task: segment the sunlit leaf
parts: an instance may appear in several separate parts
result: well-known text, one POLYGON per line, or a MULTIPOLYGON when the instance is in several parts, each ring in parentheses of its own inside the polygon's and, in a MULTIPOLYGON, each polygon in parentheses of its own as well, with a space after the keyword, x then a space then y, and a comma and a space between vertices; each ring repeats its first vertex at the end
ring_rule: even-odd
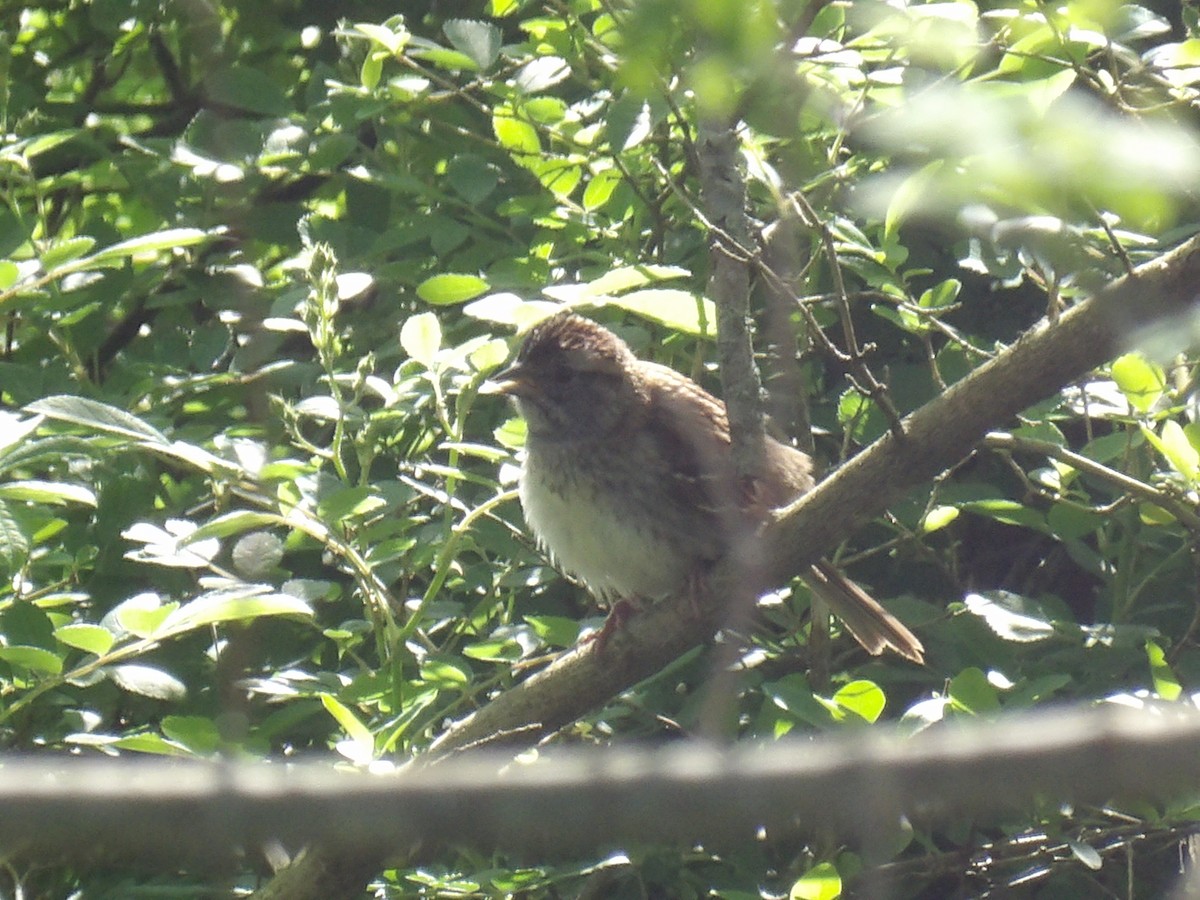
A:
POLYGON ((882 689, 872 681, 859 679, 851 682, 839 688, 832 698, 838 705, 856 714, 868 722, 875 722, 886 706, 886 697, 882 689))
POLYGON ((1146 641, 1145 648, 1149 664, 1151 676, 1156 694, 1166 700, 1173 701, 1178 699, 1182 693, 1183 688, 1166 657, 1165 653, 1160 645, 1153 641, 1146 641))
POLYGON ((49 271, 65 263, 83 256, 90 251, 96 242, 94 238, 87 236, 80 236, 56 242, 41 254, 41 262, 44 269, 49 271))
POLYGON ((1033 642, 1050 638, 1056 631, 1048 615, 1039 603, 1029 598, 1005 591, 996 590, 979 593, 970 593, 963 600, 968 611, 982 618, 995 633, 1004 639, 1019 642, 1033 642))
POLYGON ((187 687, 182 681, 159 668, 142 664, 125 664, 107 667, 105 671, 113 682, 126 691, 159 700, 168 701, 182 700, 187 694, 187 687))
POLYGON ((478 276, 459 274, 444 273, 428 278, 417 287, 417 295, 432 305, 451 305, 464 302, 478 296, 488 289, 488 282, 478 276))
POLYGON ((174 228, 138 236, 104 248, 87 259, 94 263, 102 263, 146 253, 177 249, 203 243, 214 236, 211 232, 193 228, 174 228))
POLYGON ((563 58, 555 56, 543 56, 532 60, 526 64, 517 72, 514 81, 518 89, 525 93, 530 94, 541 92, 559 83, 569 77, 571 73, 570 67, 563 58))
POLYGON ((213 591, 202 595, 176 609, 160 623, 154 632, 154 636, 174 635, 206 625, 278 615, 312 616, 312 610, 307 603, 298 597, 265 589, 261 586, 246 586, 213 591))
POLYGON ((827 861, 815 865, 793 884, 789 893, 789 900, 837 900, 842 894, 842 885, 841 878, 835 866, 827 861))
POLYGON ((43 415, 48 418, 85 426, 103 432, 133 438, 164 443, 169 443, 165 435, 135 416, 113 406, 82 397, 55 395, 29 404, 24 408, 29 412, 43 415))
POLYGON ((55 637, 64 644, 99 656, 108 652, 115 642, 116 636, 103 626, 81 623, 61 626, 54 631, 55 637))
POLYGON ((1143 426, 1143 432, 1148 440, 1154 445, 1176 471, 1189 481, 1196 481, 1200 473, 1200 453, 1189 440, 1182 426, 1175 419, 1169 419, 1163 422, 1160 436, 1155 435, 1151 430, 1143 426))
POLYGON ((400 339, 402 347, 409 356, 427 368, 433 368, 442 340, 442 333, 439 321, 433 313, 425 312, 409 317, 401 328, 400 339))
POLYGON ((117 631, 127 631, 144 639, 156 631, 164 620, 178 607, 178 603, 164 603, 156 593, 144 592, 135 595, 122 602, 105 616, 102 623, 117 631))
POLYGON ((922 532, 931 533, 947 526, 958 517, 959 511, 955 506, 941 505, 933 508, 925 515, 921 522, 922 532))
POLYGON ((62 659, 56 654, 40 647, 17 645, 12 646, 0 646, 0 659, 20 667, 39 673, 53 675, 59 674, 62 670, 62 659))
POLYGON ((646 288, 606 299, 605 304, 617 307, 651 320, 674 330, 698 336, 712 336, 716 329, 716 309, 712 301, 684 290, 661 288, 646 288))
POLYGON ((320 699, 324 707, 353 741, 365 747, 374 747, 374 737, 368 728, 359 718, 356 713, 331 694, 321 693, 320 699))
POLYGON ((977 667, 968 667, 950 680, 948 691, 949 697, 958 708, 973 714, 985 714, 998 711, 1000 706, 997 690, 988 680, 986 675, 977 667))
POLYGON ((530 123, 517 118, 511 113, 499 112, 493 115, 492 123, 494 133, 501 146, 511 151, 523 154, 538 154, 541 150, 541 143, 536 130, 530 123))
POLYGON ((81 485, 35 481, 13 481, 0 484, 0 498, 11 500, 39 503, 64 504, 76 503, 94 507, 98 504, 93 490, 81 485))
POLYGON ((221 739, 218 727, 212 719, 202 716, 164 716, 160 724, 163 734, 172 741, 182 745, 194 753, 204 755, 214 753, 220 747, 221 739))
POLYGON ((487 69, 497 58, 501 45, 502 38, 500 30, 489 23, 474 20, 452 19, 444 22, 443 31, 456 49, 470 57, 479 69, 487 69))
POLYGON ((1161 367, 1136 353, 1129 353, 1121 356, 1112 362, 1110 370, 1114 381, 1135 409, 1144 413, 1153 408, 1164 391, 1166 386, 1165 373, 1161 367))

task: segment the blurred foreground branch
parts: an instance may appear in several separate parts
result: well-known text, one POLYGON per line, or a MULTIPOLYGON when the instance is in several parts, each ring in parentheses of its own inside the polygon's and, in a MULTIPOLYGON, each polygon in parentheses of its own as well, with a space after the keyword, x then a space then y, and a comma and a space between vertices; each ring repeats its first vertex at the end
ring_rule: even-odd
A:
POLYGON ((931 729, 912 737, 881 729, 850 729, 815 740, 785 739, 768 746, 721 748, 695 742, 654 750, 619 748, 558 750, 521 763, 505 753, 474 753, 428 768, 376 776, 335 770, 327 761, 263 764, 16 758, 0 763, 0 846, 9 853, 25 849, 83 859, 135 857, 144 864, 175 870, 183 861, 221 862, 238 849, 276 838, 293 847, 312 841, 327 852, 383 857, 399 848, 461 846, 555 858, 641 841, 703 842, 710 847, 753 841, 759 827, 771 838, 828 828, 869 850, 904 814, 931 823, 967 812, 980 816, 1020 808, 1035 798, 1100 803, 1120 795, 1160 800, 1200 786, 1200 715, 1183 706, 1135 710, 1113 707, 1038 713, 931 729))

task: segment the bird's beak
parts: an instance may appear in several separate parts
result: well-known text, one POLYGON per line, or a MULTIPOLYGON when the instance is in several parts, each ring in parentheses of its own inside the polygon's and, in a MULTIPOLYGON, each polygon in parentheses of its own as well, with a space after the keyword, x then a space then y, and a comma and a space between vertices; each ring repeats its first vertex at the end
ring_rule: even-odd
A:
POLYGON ((490 376, 481 387, 479 393, 487 395, 497 394, 513 396, 521 396, 529 394, 532 386, 524 366, 517 362, 490 376))

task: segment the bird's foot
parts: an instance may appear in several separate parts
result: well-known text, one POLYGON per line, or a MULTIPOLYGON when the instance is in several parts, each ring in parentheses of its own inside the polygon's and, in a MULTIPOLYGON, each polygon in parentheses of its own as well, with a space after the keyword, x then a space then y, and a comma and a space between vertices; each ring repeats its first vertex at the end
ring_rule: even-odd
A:
POLYGON ((608 642, 615 633, 623 628, 629 620, 638 610, 637 604, 631 599, 621 598, 612 603, 608 615, 600 629, 588 635, 583 639, 582 643, 595 643, 597 655, 603 656, 607 647, 608 642))

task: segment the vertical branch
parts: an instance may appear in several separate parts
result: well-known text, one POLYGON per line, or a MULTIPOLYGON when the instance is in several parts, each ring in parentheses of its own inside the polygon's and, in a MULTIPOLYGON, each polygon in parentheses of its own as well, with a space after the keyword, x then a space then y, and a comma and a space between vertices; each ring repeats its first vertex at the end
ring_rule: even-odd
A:
MULTIPOLYGON (((787 288, 800 269, 799 230, 797 220, 786 213, 762 232, 763 262, 778 277, 764 279, 762 287, 765 299, 764 331, 767 339, 767 362, 765 367, 767 392, 766 404, 771 420, 789 436, 795 438, 800 449, 812 456, 814 449, 807 394, 799 361, 800 346, 790 317, 796 305, 794 294, 787 288)), ((803 339, 805 350, 811 346, 811 339, 806 333, 803 339)))
POLYGON ((745 209, 746 188, 737 164, 737 138, 733 125, 710 122, 700 125, 697 153, 705 215, 711 226, 709 296, 717 306, 718 328, 717 341, 723 392, 728 412, 735 469, 743 479, 753 479, 761 473, 765 457, 762 390, 758 372, 754 364, 749 322, 750 254, 749 224, 745 209))
MULTIPOLYGON (((746 189, 737 161, 738 141, 733 125, 708 121, 701 124, 696 148, 705 218, 710 225, 710 274, 708 292, 717 309, 717 339, 721 379, 729 423, 734 468, 742 485, 750 492, 765 469, 766 455, 762 389, 759 374, 754 363, 750 329, 750 270, 751 262, 749 222, 745 211, 746 189)), ((734 698, 737 693, 737 661, 741 641, 723 641, 714 657, 699 722, 701 732, 713 737, 736 733, 734 698)), ((749 586, 758 583, 763 566, 762 545, 743 533, 735 536, 729 557, 742 575, 725 600, 724 628, 734 634, 746 626, 757 596, 749 586)))

